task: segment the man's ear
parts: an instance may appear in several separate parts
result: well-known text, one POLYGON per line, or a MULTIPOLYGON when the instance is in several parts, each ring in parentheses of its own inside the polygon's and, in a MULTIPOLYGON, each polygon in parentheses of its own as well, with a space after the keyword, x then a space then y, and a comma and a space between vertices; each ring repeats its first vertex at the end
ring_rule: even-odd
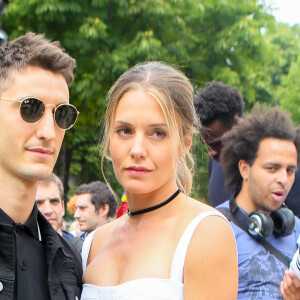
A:
POLYGON ((238 164, 239 170, 242 177, 244 181, 248 181, 250 173, 250 165, 244 160, 240 160, 238 164))
POLYGON ((62 216, 63 218, 65 214, 65 209, 64 200, 61 201, 63 211, 62 216))
POLYGON ((102 205, 99 209, 99 215, 103 216, 107 216, 109 209, 109 205, 106 203, 102 205))

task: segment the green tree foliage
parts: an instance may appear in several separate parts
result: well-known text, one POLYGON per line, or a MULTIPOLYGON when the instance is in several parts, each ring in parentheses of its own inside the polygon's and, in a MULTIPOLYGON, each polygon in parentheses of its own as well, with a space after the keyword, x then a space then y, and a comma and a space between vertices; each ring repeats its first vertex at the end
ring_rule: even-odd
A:
POLYGON ((286 76, 283 77, 282 82, 282 86, 278 89, 277 94, 280 101, 280 105, 291 114, 293 120, 296 124, 300 124, 300 54, 298 54, 298 58, 296 62, 292 62, 289 72, 286 76))
MULTIPOLYGON (((78 123, 67 133, 55 171, 63 178, 66 191, 81 183, 99 179, 103 180, 100 169, 99 159, 101 152, 97 145, 102 133, 102 121, 105 110, 105 97, 113 82, 126 70, 137 63, 149 60, 161 60, 178 67, 190 78, 196 89, 203 86, 205 82, 217 79, 237 87, 243 94, 249 109, 258 97, 262 102, 273 102, 274 86, 281 84, 282 74, 288 75, 289 66, 295 59, 295 44, 292 51, 284 49, 294 43, 293 34, 300 34, 298 29, 290 36, 284 36, 288 30, 284 26, 277 28, 273 17, 269 15, 264 1, 248 0, 118 0, 11 0, 2 21, 11 39, 29 31, 45 33, 48 38, 59 41, 76 60, 78 66, 75 72, 75 80, 70 91, 71 102, 78 107, 80 112, 78 123)), ((207 155, 205 148, 197 142, 195 146, 196 154, 197 173, 193 194, 197 199, 207 198, 207 173, 206 169, 207 155)), ((114 178, 111 165, 106 163, 106 176, 115 190, 121 195, 121 189, 114 178)))
POLYGON ((290 71, 290 66, 296 63, 300 45, 300 29, 299 25, 291 27, 286 24, 284 24, 273 22, 272 25, 267 28, 264 35, 265 51, 264 62, 259 76, 263 79, 261 87, 258 91, 256 100, 262 102, 267 102, 270 104, 281 104, 281 96, 284 96, 283 91, 284 86, 286 86, 286 77, 290 71))

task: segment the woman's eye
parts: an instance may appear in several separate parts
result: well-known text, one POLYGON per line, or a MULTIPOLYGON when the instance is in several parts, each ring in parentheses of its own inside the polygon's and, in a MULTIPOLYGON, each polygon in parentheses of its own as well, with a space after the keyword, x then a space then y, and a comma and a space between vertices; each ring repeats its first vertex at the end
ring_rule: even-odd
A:
POLYGON ((128 128, 120 128, 115 131, 121 136, 127 136, 131 134, 132 133, 130 129, 128 128))
POLYGON ((156 130, 153 132, 153 136, 157 138, 163 138, 167 135, 166 134, 164 131, 160 130, 156 130))

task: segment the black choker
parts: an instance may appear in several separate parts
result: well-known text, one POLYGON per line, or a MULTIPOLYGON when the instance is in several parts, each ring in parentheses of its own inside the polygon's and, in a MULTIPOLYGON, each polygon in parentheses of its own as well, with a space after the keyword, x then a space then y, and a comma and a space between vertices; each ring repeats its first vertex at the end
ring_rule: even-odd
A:
POLYGON ((159 208, 167 204, 173 200, 181 191, 180 187, 178 190, 165 201, 157 205, 144 209, 133 212, 130 212, 128 207, 127 213, 130 217, 141 214, 145 213, 150 212, 159 208))

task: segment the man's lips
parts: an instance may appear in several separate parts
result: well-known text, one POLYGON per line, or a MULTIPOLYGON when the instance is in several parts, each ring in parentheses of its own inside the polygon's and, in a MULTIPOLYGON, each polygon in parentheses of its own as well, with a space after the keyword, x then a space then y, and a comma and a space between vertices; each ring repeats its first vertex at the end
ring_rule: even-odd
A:
POLYGON ((151 172, 151 170, 145 167, 139 166, 132 166, 125 168, 126 172, 127 170, 129 174, 135 176, 141 176, 146 174, 150 172, 151 172))
POLYGON ((86 221, 78 221, 79 226, 83 225, 85 222, 86 221))
POLYGON ((34 155, 41 158, 46 158, 50 157, 53 153, 53 150, 52 149, 40 148, 30 148, 26 150, 28 151, 34 155))
POLYGON ((273 200, 277 202, 283 202, 285 198, 286 194, 284 190, 276 190, 271 192, 273 200))
POLYGON ((48 221, 51 225, 54 221, 55 223, 55 219, 53 218, 47 218, 48 221))

